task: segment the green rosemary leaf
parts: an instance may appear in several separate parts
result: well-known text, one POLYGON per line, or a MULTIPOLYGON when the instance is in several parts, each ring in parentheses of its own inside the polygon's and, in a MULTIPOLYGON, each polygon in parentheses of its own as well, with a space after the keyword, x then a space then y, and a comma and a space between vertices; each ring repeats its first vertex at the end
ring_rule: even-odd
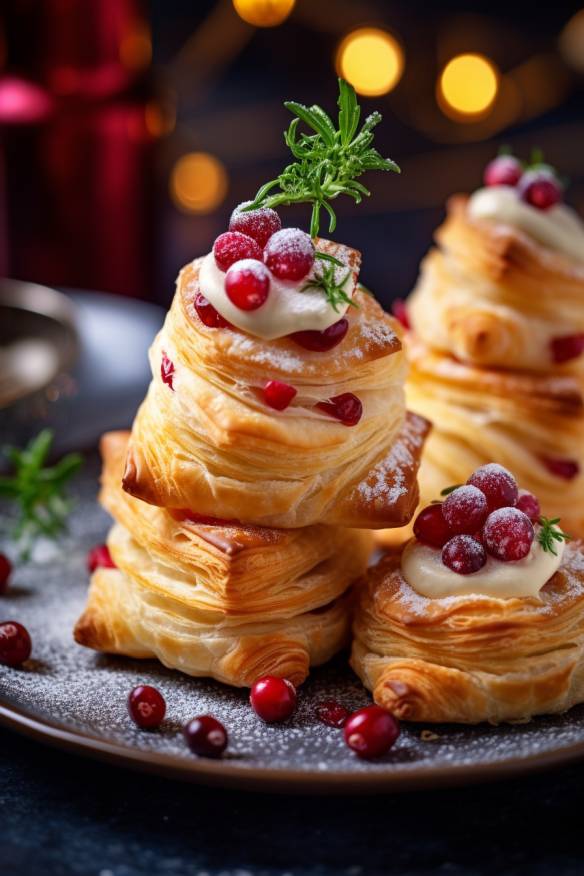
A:
POLYGON ((330 262, 338 266, 343 267, 343 262, 342 262, 333 256, 327 253, 316 250, 315 253, 315 258, 325 261, 330 262))
POLYGON ((537 539, 543 550, 557 556, 557 551, 554 542, 557 541, 559 542, 571 540, 571 536, 562 531, 559 526, 560 518, 555 518, 551 519, 541 516, 539 520, 540 529, 537 536, 537 539))
POLYGON ((440 494, 442 496, 446 496, 453 492, 455 490, 462 486, 461 484, 457 484, 450 486, 443 489, 440 494))

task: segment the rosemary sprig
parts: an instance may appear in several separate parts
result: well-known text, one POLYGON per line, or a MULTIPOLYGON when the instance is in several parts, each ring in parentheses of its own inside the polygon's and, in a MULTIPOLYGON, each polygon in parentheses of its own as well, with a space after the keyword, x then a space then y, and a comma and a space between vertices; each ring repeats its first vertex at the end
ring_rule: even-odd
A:
POLYGON ((355 307, 359 307, 346 293, 343 287, 351 273, 351 269, 347 268, 346 272, 342 275, 341 280, 337 279, 337 269, 339 266, 343 267, 342 263, 327 254, 317 253, 317 257, 324 257, 325 263, 320 271, 308 279, 301 289, 302 292, 312 289, 317 289, 323 291, 328 302, 337 313, 340 305, 346 304, 355 307))
POLYGON ((23 449, 12 447, 6 448, 5 454, 12 464, 12 475, 0 477, 0 496, 14 502, 18 508, 17 520, 11 535, 19 545, 21 558, 29 557, 34 540, 41 535, 55 539, 66 527, 66 520, 72 505, 65 492, 66 483, 81 466, 82 458, 77 454, 68 454, 52 467, 44 466, 52 444, 53 432, 45 428, 23 449))
POLYGON ((557 556, 555 541, 561 542, 571 540, 571 536, 562 531, 559 526, 560 518, 555 518, 551 519, 542 516, 539 520, 540 529, 537 536, 538 541, 544 551, 549 552, 557 556))
POLYGON ((455 490, 462 486, 461 484, 456 484, 447 487, 443 489, 440 493, 441 496, 446 496, 453 492, 455 490))
POLYGON ((283 105, 295 115, 283 137, 295 160, 284 168, 278 177, 262 186, 251 203, 241 209, 245 211, 259 208, 302 203, 312 203, 310 233, 313 238, 319 235, 321 209, 329 214, 329 233, 336 229, 336 214, 330 202, 340 195, 348 195, 358 203, 371 192, 357 179, 368 170, 400 171, 398 165, 389 158, 385 158, 372 146, 373 130, 383 117, 377 111, 369 115, 358 132, 361 110, 358 104, 354 88, 339 77, 338 128, 324 110, 316 105, 308 107, 293 101, 286 101, 283 105), (312 133, 299 133, 298 128, 302 121, 312 133))

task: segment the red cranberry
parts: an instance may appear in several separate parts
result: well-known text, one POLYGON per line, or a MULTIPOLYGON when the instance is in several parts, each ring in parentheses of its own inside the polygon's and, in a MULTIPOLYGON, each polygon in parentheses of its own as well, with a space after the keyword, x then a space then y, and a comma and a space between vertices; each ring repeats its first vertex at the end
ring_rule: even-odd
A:
POLYGON ((350 712, 341 704, 334 700, 328 700, 317 704, 316 709, 317 716, 320 721, 329 726, 339 729, 343 728, 350 714, 350 712))
POLYGON ((4 594, 8 590, 9 580, 12 570, 12 565, 7 557, 2 553, 0 553, 0 594, 4 594))
POLYGON ((515 187, 521 178, 523 173, 523 169, 520 161, 514 157, 509 155, 500 155, 487 164, 484 173, 484 185, 491 186, 505 185, 515 187))
POLYGON ((239 205, 232 213, 229 225, 229 231, 237 231, 247 235, 252 238, 263 248, 271 236, 281 229, 281 221, 279 216, 273 209, 267 208, 262 208, 244 212, 240 209, 252 202, 248 201, 239 205))
POLYGON ((442 503, 434 503, 424 508, 418 515, 415 521, 413 531, 415 536, 419 541, 431 546, 441 548, 451 538, 451 534, 442 512, 442 503))
POLYGON ((472 534, 481 528, 487 517, 488 511, 487 499, 480 489, 471 485, 465 485, 456 489, 448 495, 442 505, 442 513, 451 534, 472 534))
POLYGON ((550 345, 552 358, 555 363, 563 363, 579 357, 584 353, 584 333, 578 333, 580 334, 562 336, 552 339, 550 345))
POLYGON ((269 675, 259 679, 253 684, 250 694, 250 700, 252 707, 258 716, 268 723, 281 722, 290 717, 295 710, 297 701, 296 687, 287 679, 269 675))
POLYGON ((265 403, 272 408, 281 411, 287 408, 298 392, 294 387, 285 383, 275 380, 271 380, 266 383, 263 391, 263 395, 265 403))
POLYGON ((299 281, 307 275, 314 264, 315 254, 314 246, 309 235, 298 228, 285 228, 273 234, 264 248, 264 261, 274 276, 286 281, 299 281))
POLYGON ((518 189, 519 195, 525 202, 538 209, 543 210, 549 209, 562 200, 562 191, 560 183, 552 173, 544 170, 533 169, 524 173, 519 184, 518 189))
POLYGON ((396 319, 400 322, 404 329, 409 330, 411 329, 411 325, 405 301, 399 298, 392 301, 391 308, 392 312, 396 319))
POLYGON ((494 463, 489 463, 478 468, 468 479, 467 484, 478 488, 486 498, 489 512, 501 507, 515 506, 517 501, 518 489, 515 479, 511 473, 501 465, 494 463))
POLYGON ((219 269, 226 272, 235 262, 245 259, 249 259, 262 260, 262 249, 258 243, 251 237, 237 231, 230 231, 220 235, 215 241, 213 247, 213 252, 216 264, 219 269))
POLYGON ((228 736, 225 727, 216 719, 208 715, 203 715, 192 719, 184 728, 184 735, 188 746, 193 753, 199 756, 211 758, 217 758, 221 756, 228 744, 228 736))
POLYGON ((444 546, 442 550, 442 562, 450 569, 458 574, 465 575, 474 573, 480 569, 485 565, 487 558, 485 550, 481 542, 469 535, 455 535, 444 546))
POLYGON ((230 300, 239 308, 246 311, 253 311, 262 306, 268 298, 270 287, 270 279, 268 270, 262 262, 251 259, 245 259, 235 263, 230 267, 225 276, 225 291, 230 300))
POLYGON ((501 508, 492 512, 487 519, 483 529, 483 542, 488 553, 495 558, 505 562, 522 560, 529 553, 534 537, 534 530, 532 522, 526 514, 516 508, 501 508))
POLYGON ((87 564, 88 570, 91 574, 98 568, 115 568, 115 564, 112 558, 108 547, 104 544, 93 547, 88 553, 87 558, 87 564))
POLYGON ((327 352, 342 342, 347 333, 349 326, 347 318, 343 318, 338 321, 326 329, 322 331, 309 330, 292 333, 289 337, 296 343, 306 349, 315 352, 327 352))
POLYGON ((360 757, 366 759, 378 757, 384 754, 393 746, 399 735, 399 723, 391 713, 376 705, 372 705, 363 708, 352 714, 347 720, 344 727, 344 738, 347 745, 360 757))
POLYGON ((197 293, 194 304, 197 313, 202 322, 209 328, 232 328, 231 324, 219 313, 201 293, 197 293))
POLYGON ((539 519, 541 514, 540 503, 536 496, 526 490, 519 490, 518 500, 516 505, 517 509, 521 511, 529 517, 532 522, 537 522, 539 519))
POLYGON ((363 410, 361 401, 352 393, 344 393, 340 395, 333 397, 326 402, 319 402, 316 407, 339 421, 346 426, 354 426, 359 422, 362 416, 363 410))
POLYGON ((128 699, 128 708, 130 716, 135 723, 140 727, 144 729, 149 729, 157 727, 162 723, 166 712, 166 704, 164 699, 160 692, 154 687, 146 685, 139 685, 130 692, 128 699))
POLYGON ((29 659, 32 649, 32 645, 29 633, 24 626, 15 621, 6 621, 0 624, 0 663, 13 667, 19 666, 29 659))
POLYGON ((174 364, 163 351, 161 363, 161 376, 162 382, 168 386, 172 390, 174 390, 173 383, 175 368, 174 364))
POLYGON ((580 466, 578 462, 574 460, 549 457, 544 456, 540 459, 550 473, 561 479, 571 480, 577 476, 580 472, 580 466))

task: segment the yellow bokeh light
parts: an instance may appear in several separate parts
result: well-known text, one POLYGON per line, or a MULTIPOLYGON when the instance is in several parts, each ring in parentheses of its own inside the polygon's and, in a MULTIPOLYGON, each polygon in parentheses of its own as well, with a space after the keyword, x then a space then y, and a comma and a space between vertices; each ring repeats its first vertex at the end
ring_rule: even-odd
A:
POLYGON ((561 33, 559 40, 560 49, 565 59, 572 67, 580 72, 584 72, 584 9, 580 9, 568 22, 561 33))
POLYGON ((240 17, 249 24, 259 27, 272 27, 281 24, 290 14, 295 4, 295 0, 233 0, 233 6, 240 17))
POLYGON ((479 54, 468 53, 456 56, 447 63, 441 74, 438 86, 438 97, 443 110, 456 118, 483 116, 492 105, 497 95, 499 84, 499 77, 497 69, 489 59, 479 54))
POLYGON ((228 179, 226 170, 222 163, 213 155, 203 152, 192 152, 184 155, 177 161, 172 170, 170 180, 170 193, 176 205, 185 212, 196 213, 209 213, 220 205, 224 199, 228 189, 228 179))
POLYGON ((376 28, 361 28, 350 33, 343 39, 337 51, 336 67, 339 74, 352 84, 357 92, 365 96, 378 96, 391 91, 398 83, 403 71, 404 63, 404 56, 402 48, 395 38, 389 32, 376 28))

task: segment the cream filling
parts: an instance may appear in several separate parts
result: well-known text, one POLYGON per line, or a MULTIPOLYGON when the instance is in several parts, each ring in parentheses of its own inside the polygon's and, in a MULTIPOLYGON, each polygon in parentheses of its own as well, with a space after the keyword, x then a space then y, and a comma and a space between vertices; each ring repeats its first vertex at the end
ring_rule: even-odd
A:
POLYGON ((508 186, 493 186, 477 190, 469 199, 468 210, 470 217, 510 225, 521 230, 545 246, 563 254, 576 261, 584 261, 584 224, 578 214, 566 204, 558 204, 547 210, 541 210, 533 207, 520 199, 516 189, 508 186))
MULTIPOLYGON (((310 274, 299 283, 280 280, 270 273, 270 292, 264 304, 255 311, 243 311, 232 303, 225 291, 225 274, 217 266, 212 252, 203 259, 199 275, 200 291, 218 312, 234 326, 254 336, 267 340, 283 337, 298 331, 313 330, 322 331, 339 321, 346 313, 349 303, 339 304, 337 311, 332 307, 322 290, 317 289, 301 290, 322 264, 318 259, 310 274)), ((357 274, 350 271, 341 288, 351 300, 356 287, 357 274)), ((339 268, 342 277, 347 271, 347 267, 339 268)))
POLYGON ((466 575, 455 573, 442 563, 440 549, 427 546, 413 538, 403 551, 401 562, 402 575, 413 590, 428 598, 438 598, 467 595, 483 595, 497 598, 536 597, 541 589, 559 568, 564 550, 564 542, 556 542, 557 555, 544 551, 535 538, 529 553, 524 559, 513 562, 502 562, 489 556, 485 565, 479 571, 466 575))

